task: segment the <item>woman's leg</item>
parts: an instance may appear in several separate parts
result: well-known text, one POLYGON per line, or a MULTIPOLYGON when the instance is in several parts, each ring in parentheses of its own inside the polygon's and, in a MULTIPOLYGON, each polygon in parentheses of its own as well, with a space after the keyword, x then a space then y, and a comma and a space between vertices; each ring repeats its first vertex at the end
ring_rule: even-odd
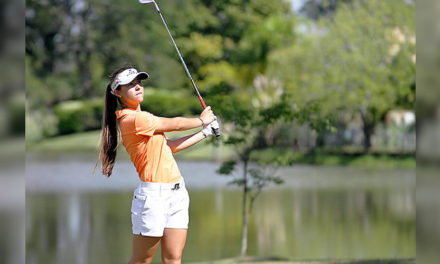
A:
POLYGON ((152 237, 137 235, 133 235, 132 256, 128 264, 147 264, 152 262, 154 256, 159 244, 161 237, 152 237))
POLYGON ((187 234, 187 229, 181 229, 165 228, 161 243, 162 263, 169 264, 181 264, 182 252, 185 245, 187 234))

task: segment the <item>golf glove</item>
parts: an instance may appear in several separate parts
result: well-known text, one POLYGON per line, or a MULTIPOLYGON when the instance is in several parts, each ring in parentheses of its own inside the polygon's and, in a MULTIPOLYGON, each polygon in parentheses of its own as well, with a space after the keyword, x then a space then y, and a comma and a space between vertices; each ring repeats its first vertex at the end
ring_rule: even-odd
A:
POLYGON ((216 136, 216 137, 220 136, 220 130, 219 125, 216 117, 215 120, 210 124, 213 132, 216 136))
MULTIPOLYGON (((213 134, 212 127, 213 122, 209 124, 204 127, 201 132, 202 132, 202 133, 205 137, 205 138, 212 135, 213 134)), ((214 122, 216 122, 215 120, 214 122)))

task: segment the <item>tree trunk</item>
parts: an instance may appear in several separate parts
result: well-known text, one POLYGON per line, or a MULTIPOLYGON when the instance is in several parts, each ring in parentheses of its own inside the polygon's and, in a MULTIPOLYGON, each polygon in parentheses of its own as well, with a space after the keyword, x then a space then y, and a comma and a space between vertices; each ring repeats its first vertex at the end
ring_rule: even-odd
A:
POLYGON ((361 113, 361 115, 363 123, 363 127, 362 127, 364 135, 364 152, 367 153, 371 151, 371 145, 372 147, 371 138, 374 131, 374 122, 370 121, 365 113, 361 113))
POLYGON ((80 77, 81 93, 84 97, 90 98, 92 94, 92 79, 90 65, 90 59, 91 55, 90 50, 86 49, 83 55, 80 57, 78 65, 79 65, 79 73, 80 77))
POLYGON ((365 153, 370 152, 372 144, 371 145, 372 128, 371 130, 370 125, 364 125, 364 129, 363 127, 364 133, 364 151, 367 152, 365 153))
POLYGON ((249 218, 249 214, 247 213, 245 213, 243 220, 242 235, 241 250, 240 255, 241 257, 245 257, 246 256, 247 246, 247 230, 249 218))
POLYGON ((247 181, 247 171, 248 161, 246 158, 243 162, 243 169, 244 167, 243 176, 244 182, 243 191, 242 212, 243 221, 242 226, 242 236, 241 247, 240 256, 242 257, 246 256, 247 246, 247 230, 249 218, 249 215, 247 211, 247 198, 248 194, 247 181))
POLYGON ((89 98, 92 94, 92 86, 91 61, 91 57, 92 53, 88 30, 89 16, 89 10, 85 9, 77 15, 77 18, 80 22, 80 32, 78 38, 76 54, 76 61, 78 68, 79 78, 80 82, 80 86, 78 90, 79 96, 83 96, 89 98))

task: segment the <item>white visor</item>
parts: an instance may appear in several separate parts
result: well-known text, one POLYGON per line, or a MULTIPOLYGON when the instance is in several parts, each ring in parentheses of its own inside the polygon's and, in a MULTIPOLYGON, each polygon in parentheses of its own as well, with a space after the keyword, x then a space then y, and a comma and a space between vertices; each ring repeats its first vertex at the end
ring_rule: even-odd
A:
POLYGON ((119 85, 124 85, 129 83, 135 79, 141 79, 139 80, 148 79, 149 75, 145 72, 138 72, 135 68, 131 68, 125 70, 117 75, 111 86, 112 93, 119 85))

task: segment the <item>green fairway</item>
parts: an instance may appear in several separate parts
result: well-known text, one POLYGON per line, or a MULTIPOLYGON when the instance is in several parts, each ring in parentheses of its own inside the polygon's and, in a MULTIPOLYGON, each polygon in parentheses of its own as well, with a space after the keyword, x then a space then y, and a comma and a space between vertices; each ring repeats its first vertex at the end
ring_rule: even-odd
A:
POLYGON ((206 264, 210 263, 215 264, 234 264, 238 263, 255 264, 317 264, 414 264, 416 259, 377 259, 353 260, 291 260, 273 257, 271 258, 263 258, 247 257, 243 259, 234 258, 236 259, 226 259, 222 260, 201 262, 197 262, 197 264, 206 264))
POLYGON ((92 131, 79 133, 60 136, 45 139, 40 141, 41 142, 33 143, 26 142, 26 148, 27 150, 47 152, 66 152, 75 151, 79 152, 92 151, 98 151, 99 142, 100 138, 100 130, 95 130, 97 131, 92 131))

